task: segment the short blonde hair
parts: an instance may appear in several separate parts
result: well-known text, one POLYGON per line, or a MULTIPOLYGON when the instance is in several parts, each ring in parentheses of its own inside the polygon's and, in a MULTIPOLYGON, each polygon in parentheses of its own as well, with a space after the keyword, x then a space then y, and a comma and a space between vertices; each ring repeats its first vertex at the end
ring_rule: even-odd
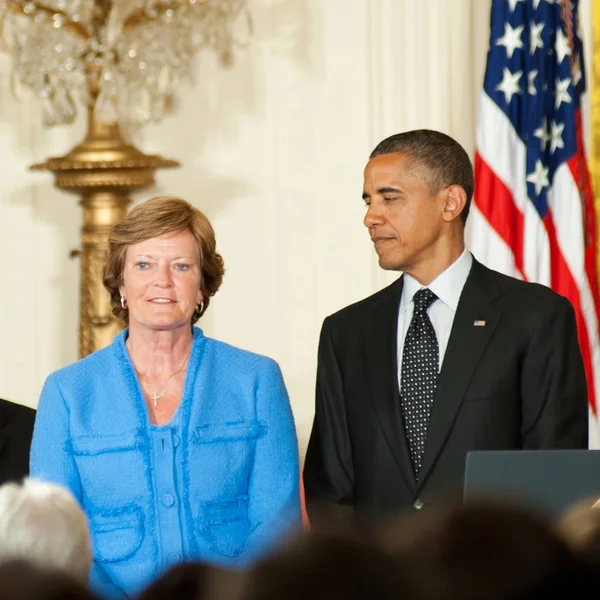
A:
POLYGON ((224 264, 221 255, 216 252, 215 234, 212 225, 203 213, 181 198, 170 196, 158 196, 150 199, 136 207, 124 217, 122 221, 116 225, 109 236, 107 257, 103 274, 103 283, 110 294, 113 314, 128 323, 129 317, 128 309, 121 306, 119 287, 123 284, 123 273, 127 248, 133 244, 176 231, 190 231, 197 242, 200 260, 201 278, 200 289, 204 297, 202 309, 194 312, 192 319, 192 325, 203 315, 210 303, 210 299, 220 288, 224 272, 224 264))

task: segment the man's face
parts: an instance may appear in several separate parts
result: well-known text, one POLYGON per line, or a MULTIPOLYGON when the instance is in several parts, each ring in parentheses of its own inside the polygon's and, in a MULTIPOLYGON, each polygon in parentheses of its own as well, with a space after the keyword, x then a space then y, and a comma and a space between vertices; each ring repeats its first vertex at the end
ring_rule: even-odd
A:
POLYGON ((444 223, 443 212, 445 201, 445 189, 431 195, 426 178, 426 168, 413 161, 407 154, 391 153, 377 156, 369 161, 365 168, 363 196, 368 209, 363 222, 368 229, 379 258, 379 264, 383 269, 404 271, 410 274, 418 272, 423 265, 434 256, 436 245, 442 235, 444 223))

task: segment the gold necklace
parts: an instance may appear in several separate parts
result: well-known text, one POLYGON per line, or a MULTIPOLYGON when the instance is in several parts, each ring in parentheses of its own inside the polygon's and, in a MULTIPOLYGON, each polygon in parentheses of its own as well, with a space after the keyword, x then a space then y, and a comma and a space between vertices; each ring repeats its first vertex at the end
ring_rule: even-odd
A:
MULTIPOLYGON (((169 382, 174 376, 178 374, 183 370, 187 363, 189 358, 189 352, 179 369, 171 373, 162 386, 154 391, 152 394, 147 394, 152 401, 154 407, 156 408, 158 400, 164 397, 164 392, 169 382)), ((136 369, 138 376, 145 381, 151 384, 152 383, 147 376, 142 374, 136 369)))

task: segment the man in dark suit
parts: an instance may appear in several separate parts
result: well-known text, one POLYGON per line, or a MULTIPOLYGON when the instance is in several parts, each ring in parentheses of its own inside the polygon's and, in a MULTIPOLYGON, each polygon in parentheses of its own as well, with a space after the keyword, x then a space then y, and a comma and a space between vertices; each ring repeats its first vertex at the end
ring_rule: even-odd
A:
POLYGON ((484 267, 465 249, 464 230, 473 191, 473 170, 467 154, 457 142, 440 132, 421 130, 394 135, 380 143, 372 153, 364 174, 365 221, 383 269, 403 271, 403 276, 387 288, 326 318, 323 324, 319 348, 315 418, 304 469, 304 482, 309 516, 314 516, 318 504, 332 508, 338 513, 359 512, 368 515, 382 515, 403 507, 419 510, 447 490, 461 490, 466 454, 469 450, 587 448, 588 415, 586 382, 572 305, 545 286, 519 281, 484 267))
POLYGON ((0 399, 0 485, 8 481, 19 481, 29 474, 29 454, 36 411, 30 408, 0 399))

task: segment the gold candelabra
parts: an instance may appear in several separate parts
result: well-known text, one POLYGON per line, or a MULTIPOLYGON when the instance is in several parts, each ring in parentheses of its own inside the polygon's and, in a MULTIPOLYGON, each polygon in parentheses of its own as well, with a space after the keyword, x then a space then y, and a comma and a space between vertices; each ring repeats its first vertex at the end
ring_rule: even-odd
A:
POLYGON ((63 190, 78 193, 81 197, 80 203, 83 208, 83 224, 81 234, 80 267, 80 295, 79 352, 82 357, 109 344, 124 324, 113 317, 109 296, 102 284, 102 271, 106 256, 108 236, 111 230, 124 216, 130 201, 130 192, 153 185, 155 169, 180 166, 176 161, 164 159, 159 156, 144 154, 134 146, 125 142, 117 124, 102 124, 93 117, 98 94, 97 87, 90 78, 91 85, 89 99, 87 132, 83 141, 64 156, 49 159, 43 163, 32 165, 32 170, 48 170, 54 173, 56 186, 63 190))
MULTIPOLYGON (((600 7, 597 2, 593 4, 592 15, 593 20, 592 27, 593 34, 592 43, 593 50, 592 63, 591 99, 590 103, 591 107, 591 126, 592 130, 590 154, 590 172, 592 183, 597 220, 597 227, 600 232, 600 7)), ((598 243, 597 256, 597 271, 600 277, 600 243, 598 243)))
POLYGON ((158 121, 168 112, 172 96, 189 74, 192 58, 200 47, 210 47, 219 53, 224 64, 231 60, 232 47, 239 42, 232 27, 242 17, 249 34, 250 24, 243 0, 0 0, 0 45, 13 55, 13 84, 21 84, 34 90, 42 100, 45 125, 69 124, 77 114, 77 94, 81 93, 87 112, 87 130, 84 140, 64 156, 51 158, 30 168, 53 171, 58 189, 80 194, 83 213, 80 256, 81 286, 79 330, 79 355, 84 356, 108 344, 123 325, 112 316, 109 296, 103 287, 101 274, 105 259, 109 231, 126 213, 132 191, 152 186, 156 169, 180 166, 178 162, 143 153, 123 138, 120 124, 130 130, 158 121))

